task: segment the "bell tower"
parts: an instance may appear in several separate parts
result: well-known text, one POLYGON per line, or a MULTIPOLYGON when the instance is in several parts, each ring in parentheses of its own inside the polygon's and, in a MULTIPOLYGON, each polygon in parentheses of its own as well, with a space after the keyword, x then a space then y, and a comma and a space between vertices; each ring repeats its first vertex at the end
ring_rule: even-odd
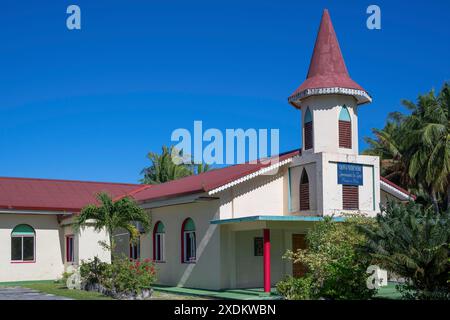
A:
POLYGON ((302 153, 318 153, 323 152, 358 155, 358 106, 372 101, 370 95, 349 76, 331 20, 327 9, 323 13, 311 60, 306 79, 288 99, 289 103, 296 108, 301 110, 302 118, 302 153))

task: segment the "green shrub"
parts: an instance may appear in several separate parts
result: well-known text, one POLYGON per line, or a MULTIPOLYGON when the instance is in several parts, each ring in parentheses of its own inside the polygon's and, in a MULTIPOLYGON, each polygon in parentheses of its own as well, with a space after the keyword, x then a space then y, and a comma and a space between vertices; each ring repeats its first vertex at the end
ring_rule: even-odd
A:
POLYGON ((61 278, 55 281, 57 283, 59 283, 65 286, 66 286, 67 281, 69 277, 74 273, 72 272, 68 272, 64 271, 61 277, 61 278))
POLYGON ((111 265, 105 262, 102 262, 97 256, 87 261, 82 261, 79 269, 81 278, 85 285, 96 285, 100 284, 104 285, 104 283, 108 281, 108 279, 111 275, 111 265))
POLYGON ((311 276, 307 276, 299 278, 295 278, 291 276, 287 276, 286 278, 278 283, 276 287, 277 293, 283 297, 288 300, 309 300, 315 298, 313 283, 313 279, 311 276))
POLYGON ((154 265, 148 258, 142 261, 136 260, 131 260, 127 258, 116 258, 112 264, 106 263, 95 257, 94 259, 86 262, 83 261, 80 267, 80 274, 85 288, 89 290, 96 290, 103 291, 115 294, 115 293, 140 294, 143 289, 150 289, 156 280, 156 270, 154 265))
POLYGON ((126 259, 115 259, 113 264, 111 266, 111 277, 105 284, 106 287, 117 292, 141 293, 143 289, 150 289, 153 284, 156 280, 156 271, 153 263, 148 258, 142 261, 136 260, 137 261, 126 259))
POLYGON ((359 226, 373 224, 373 220, 360 215, 347 216, 345 222, 339 222, 333 221, 331 217, 327 217, 322 221, 316 224, 314 228, 310 229, 306 237, 308 248, 304 250, 299 250, 296 252, 288 252, 286 256, 295 262, 304 264, 307 270, 306 276, 311 278, 313 283, 312 298, 343 299, 370 299, 376 292, 376 290, 367 288, 366 282, 368 275, 366 271, 371 262, 371 258, 369 254, 359 249, 361 245, 365 243, 366 239, 363 233, 359 231, 359 226))
POLYGON ((391 271, 406 279, 407 283, 397 286, 405 299, 448 299, 450 295, 450 290, 447 282, 450 266, 448 259, 450 255, 448 244, 450 240, 450 211, 437 213, 431 208, 425 208, 420 205, 413 203, 406 205, 390 202, 382 209, 382 213, 377 216, 377 225, 362 228, 368 239, 364 249, 371 254, 375 263, 386 269, 391 271))

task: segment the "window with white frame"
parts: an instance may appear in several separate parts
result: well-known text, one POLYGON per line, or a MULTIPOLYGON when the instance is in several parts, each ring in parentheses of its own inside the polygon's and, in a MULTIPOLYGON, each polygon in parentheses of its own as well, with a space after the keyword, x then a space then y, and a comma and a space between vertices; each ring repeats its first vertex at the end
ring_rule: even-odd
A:
POLYGON ((164 224, 160 221, 158 221, 155 225, 154 229, 153 238, 153 249, 154 247, 153 256, 153 260, 156 262, 164 262, 165 260, 165 229, 164 224))
POLYGON ((13 230, 11 234, 11 262, 35 262, 35 233, 34 229, 30 226, 25 224, 21 224, 16 226, 13 230))
POLYGON ((196 261, 196 238, 195 225, 192 219, 188 218, 183 222, 182 229, 182 263, 190 263, 196 261))

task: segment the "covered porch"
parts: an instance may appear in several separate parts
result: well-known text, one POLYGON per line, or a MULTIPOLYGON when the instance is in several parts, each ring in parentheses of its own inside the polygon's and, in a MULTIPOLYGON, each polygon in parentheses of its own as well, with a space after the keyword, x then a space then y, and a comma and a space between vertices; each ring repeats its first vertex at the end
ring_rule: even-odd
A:
MULTIPOLYGON (((221 273, 223 282, 225 288, 232 288, 245 289, 262 287, 265 293, 270 293, 272 288, 286 275, 301 276, 304 271, 301 265, 292 263, 292 261, 282 258, 287 250, 294 250, 301 249, 306 247, 305 235, 312 225, 324 218, 316 216, 251 216, 247 217, 215 220, 210 223, 220 226, 221 240, 221 257, 223 269, 221 273)), ((335 220, 343 220, 336 216, 335 220)))

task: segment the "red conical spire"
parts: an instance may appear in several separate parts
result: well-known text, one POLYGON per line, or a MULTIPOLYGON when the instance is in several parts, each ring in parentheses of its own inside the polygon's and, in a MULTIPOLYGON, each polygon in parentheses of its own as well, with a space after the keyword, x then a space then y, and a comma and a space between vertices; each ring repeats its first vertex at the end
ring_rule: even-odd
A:
POLYGON ((328 11, 325 9, 323 13, 310 64, 306 80, 302 84, 289 98, 289 102, 296 107, 300 107, 300 100, 310 95, 325 94, 348 94, 356 97, 359 103, 363 103, 371 101, 370 96, 366 93, 364 89, 351 79, 348 73, 340 48, 328 11))

